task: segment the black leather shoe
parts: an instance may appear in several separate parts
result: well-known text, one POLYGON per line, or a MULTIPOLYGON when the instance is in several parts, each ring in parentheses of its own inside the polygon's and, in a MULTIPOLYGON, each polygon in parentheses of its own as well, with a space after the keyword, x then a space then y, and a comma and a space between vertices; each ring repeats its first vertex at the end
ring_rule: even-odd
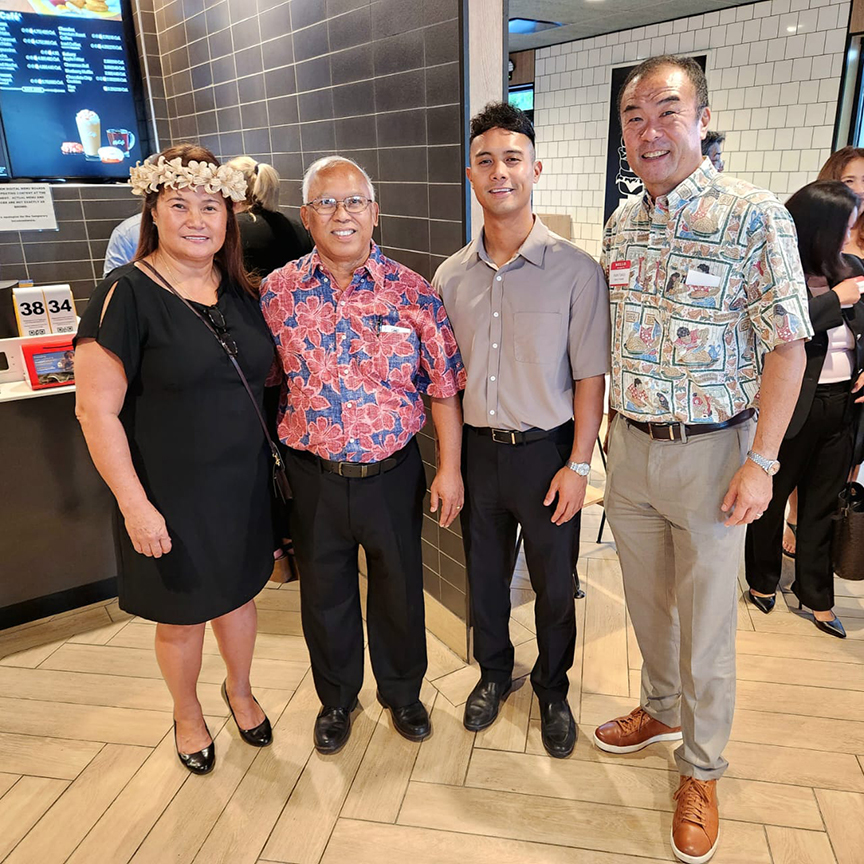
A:
POLYGON ((483 730, 492 724, 497 717, 501 703, 506 699, 512 689, 512 678, 502 683, 485 681, 481 678, 468 697, 464 708, 463 725, 470 731, 475 732, 483 730))
MULTIPOLYGON (((182 764, 193 774, 202 775, 209 773, 213 769, 215 762, 215 744, 212 740, 211 734, 211 743, 199 751, 188 754, 182 753, 177 749, 177 755, 182 764)), ((176 719, 174 725, 175 749, 177 748, 176 734, 176 719)))
POLYGON ((314 745, 318 752, 327 755, 336 753, 344 747, 350 737, 351 725, 351 713, 357 706, 356 698, 351 707, 339 707, 323 706, 316 719, 314 729, 314 745))
POLYGON ((405 707, 395 708, 388 705, 379 693, 375 693, 379 703, 386 709, 390 711, 394 727, 402 736, 411 741, 419 742, 429 737, 432 732, 431 723, 427 710, 419 700, 405 707))
POLYGON ((766 614, 770 613, 775 606, 776 600, 776 595, 769 597, 765 597, 754 595, 749 589, 747 592, 747 598, 749 602, 761 611, 766 614))
POLYGON ((540 701, 541 731, 542 742, 549 755, 556 758, 566 758, 571 754, 575 746, 577 735, 577 728, 568 703, 566 699, 555 702, 548 702, 540 701))
POLYGON ((814 622, 817 628, 824 632, 839 638, 846 638, 847 635, 844 627, 839 619, 835 615, 834 619, 830 621, 821 621, 814 618, 814 622))
MULTIPOLYGON (((229 700, 227 692, 227 680, 223 682, 221 690, 222 696, 230 711, 242 739, 247 743, 253 746, 260 747, 268 746, 272 741, 272 730, 270 722, 266 715, 262 723, 251 729, 244 729, 240 727, 229 700)), ((253 699, 257 705, 259 704, 253 695, 253 699)))

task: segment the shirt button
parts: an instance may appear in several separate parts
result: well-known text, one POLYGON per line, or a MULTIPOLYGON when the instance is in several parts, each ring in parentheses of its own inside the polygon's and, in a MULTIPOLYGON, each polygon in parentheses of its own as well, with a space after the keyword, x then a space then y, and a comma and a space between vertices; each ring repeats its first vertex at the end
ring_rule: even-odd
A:
POLYGON ((493 349, 497 349, 498 348, 498 344, 497 343, 493 343, 492 346, 493 349))
POLYGON ((347 408, 351 408, 352 406, 352 402, 346 402, 346 406, 347 408))
POLYGON ((496 380, 496 376, 490 376, 490 381, 494 381, 496 380))
POLYGON ((490 410, 490 415, 494 415, 495 413, 495 411, 494 410, 490 410))
POLYGON ((494 312, 492 316, 496 318, 499 317, 499 313, 498 312, 494 312))
POLYGON ((502 277, 500 276, 496 276, 496 281, 501 281, 502 277))

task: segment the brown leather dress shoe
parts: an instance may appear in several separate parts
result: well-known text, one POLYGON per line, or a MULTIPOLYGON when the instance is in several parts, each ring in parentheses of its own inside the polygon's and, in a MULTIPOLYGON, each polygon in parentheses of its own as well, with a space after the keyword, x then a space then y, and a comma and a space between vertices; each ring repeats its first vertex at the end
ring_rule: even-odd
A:
POLYGON ((681 727, 670 727, 654 719, 640 706, 625 716, 617 718, 598 727, 594 733, 594 743, 601 749, 609 753, 624 754, 635 752, 655 742, 681 740, 682 736, 681 727))
POLYGON ((703 864, 711 859, 716 850, 719 838, 719 825, 718 804, 716 788, 717 780, 703 781, 693 777, 681 776, 679 788, 674 794, 678 806, 673 817, 671 835, 673 851, 676 857, 687 864, 703 864))

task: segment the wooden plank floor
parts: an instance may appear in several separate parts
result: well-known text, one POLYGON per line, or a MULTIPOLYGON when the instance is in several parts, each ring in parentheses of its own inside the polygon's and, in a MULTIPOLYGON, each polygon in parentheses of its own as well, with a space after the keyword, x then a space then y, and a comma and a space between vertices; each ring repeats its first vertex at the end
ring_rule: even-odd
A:
MULTIPOLYGON (((463 704, 479 674, 429 634, 430 665, 422 696, 432 713, 435 734, 420 746, 401 739, 376 700, 369 666, 350 744, 335 757, 320 757, 312 748, 312 726, 318 707, 299 626, 298 587, 269 584, 259 597, 261 631, 253 674, 256 693, 275 726, 275 745, 260 752, 243 744, 218 693, 224 670, 212 634, 207 635, 199 694, 219 751, 216 770, 205 778, 192 777, 177 763, 171 731, 171 702, 153 657, 153 625, 126 615, 111 601, 0 632, 0 861, 12 864, 161 864, 169 861, 190 864, 368 864, 409 859, 415 864, 473 861, 482 864, 655 864, 673 859, 667 842, 677 779, 671 745, 656 745, 632 756, 614 757, 591 746, 593 725, 632 708, 638 698, 640 653, 624 605, 621 576, 610 533, 596 545, 600 509, 585 511, 580 572, 587 597, 575 603, 580 628, 569 699, 580 727, 578 745, 570 760, 551 760, 542 749, 536 701, 526 678, 511 696, 495 726, 474 736, 461 725, 463 704)), ((781 601, 771 617, 739 604, 738 708, 729 748, 730 770, 720 786, 722 837, 716 864, 862 864, 864 858, 864 591, 859 584, 837 584, 838 602, 851 637, 844 642, 825 635, 781 601)), ((532 594, 524 559, 519 560, 512 590, 517 673, 526 676, 536 658, 532 594)))

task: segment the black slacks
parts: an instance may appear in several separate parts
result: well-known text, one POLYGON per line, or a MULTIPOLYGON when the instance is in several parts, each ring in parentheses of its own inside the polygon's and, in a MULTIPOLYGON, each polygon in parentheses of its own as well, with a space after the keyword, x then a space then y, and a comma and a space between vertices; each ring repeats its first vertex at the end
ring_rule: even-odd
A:
POLYGON ((837 498, 847 479, 852 456, 852 414, 851 381, 837 384, 818 385, 810 412, 800 432, 782 443, 778 457, 781 467, 774 479, 772 500, 762 517, 748 526, 745 547, 746 578, 749 586, 759 593, 770 594, 776 591, 782 570, 782 538, 785 507, 789 494, 798 487, 798 519, 794 581, 792 591, 804 605, 815 611, 829 611, 834 605, 833 576, 831 554, 832 516, 836 510, 837 498))
POLYGON ((426 485, 418 446, 414 438, 396 455, 400 464, 383 474, 362 479, 346 478, 323 471, 314 457, 287 448, 286 465, 294 494, 291 531, 300 570, 301 615, 316 690, 323 705, 349 707, 361 689, 363 678, 363 636, 357 562, 359 545, 365 549, 368 571, 367 624, 370 658, 380 694, 390 707, 403 707, 417 701, 427 665, 421 553, 422 503, 426 485))
POLYGON ((522 527, 525 553, 536 598, 535 617, 539 656, 530 677, 538 699, 553 702, 565 699, 568 687, 567 673, 573 663, 576 635, 573 588, 574 536, 582 513, 560 527, 550 521, 555 505, 542 505, 553 475, 566 463, 573 441, 573 422, 560 426, 553 437, 525 444, 512 445, 496 443, 470 426, 465 426, 464 469, 466 484, 466 513, 463 522, 470 593, 471 618, 474 629, 474 654, 485 680, 504 682, 513 674, 514 650, 509 637, 510 582, 513 571, 517 525, 522 527))

